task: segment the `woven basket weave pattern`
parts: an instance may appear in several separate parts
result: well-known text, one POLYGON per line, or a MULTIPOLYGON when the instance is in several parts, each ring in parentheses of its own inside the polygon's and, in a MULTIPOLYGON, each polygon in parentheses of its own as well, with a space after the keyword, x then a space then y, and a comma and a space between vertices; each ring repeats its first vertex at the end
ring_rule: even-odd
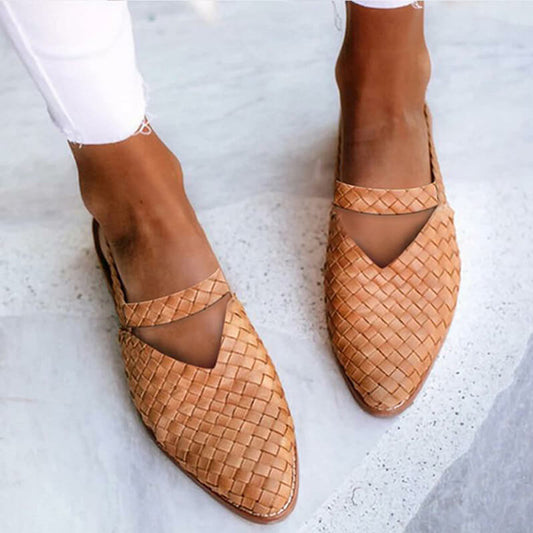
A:
POLYGON ((344 231, 337 216, 333 213, 331 218, 325 282, 328 326, 335 353, 351 382, 366 404, 375 410, 384 411, 396 409, 410 399, 432 365, 452 319, 459 285, 460 265, 453 224, 453 215, 449 206, 440 206, 434 212, 425 227, 404 253, 387 267, 381 268, 374 264, 344 231))
MULTIPOLYGON (((374 414, 393 414, 402 410, 417 394, 438 354, 452 320, 460 284, 460 258, 456 241, 453 212, 447 201, 433 140, 431 115, 426 105, 425 110, 428 135, 430 160, 433 180, 430 184, 409 189, 375 189, 358 187, 336 180, 334 206, 362 213, 388 216, 419 212, 430 208, 434 209, 427 223, 411 243, 395 261, 383 268, 377 266, 346 233, 334 208, 331 214, 325 273, 327 323, 334 352, 358 400, 374 414)), ((341 142, 339 138, 337 179, 339 178, 341 142)))
POLYGON ((134 327, 151 326, 165 324, 184 318, 203 310, 215 303, 222 297, 229 292, 229 288, 219 268, 215 273, 194 286, 167 296, 144 302, 130 303, 122 303, 121 308, 122 321, 125 326, 134 327))
POLYGON ((290 511, 296 498, 297 484, 296 444, 293 423, 280 381, 266 350, 236 296, 232 294, 220 270, 192 287, 169 296, 145 302, 127 303, 120 278, 107 242, 101 248, 95 238, 102 262, 106 271, 121 324, 119 336, 131 397, 145 424, 153 434, 157 443, 170 458, 206 489, 244 515, 263 521, 275 520, 290 511), (158 351, 144 342, 133 333, 133 328, 169 323, 199 312, 229 294, 219 352, 214 368, 205 368, 183 363, 158 351))
POLYGON ((339 207, 369 214, 377 214, 386 215, 411 213, 436 207, 439 202, 438 191, 434 182, 415 190, 409 189, 390 190, 386 189, 374 189, 352 186, 339 181, 336 185, 334 204, 339 207))
POLYGON ((197 480, 231 503, 257 515, 265 516, 277 514, 291 501, 295 485, 295 445, 293 424, 278 377, 263 345, 255 332, 239 302, 233 297, 228 306, 221 348, 216 366, 211 370, 184 364, 158 352, 126 330, 122 330, 120 336, 127 375, 133 400, 145 423, 153 432, 159 445, 197 480))

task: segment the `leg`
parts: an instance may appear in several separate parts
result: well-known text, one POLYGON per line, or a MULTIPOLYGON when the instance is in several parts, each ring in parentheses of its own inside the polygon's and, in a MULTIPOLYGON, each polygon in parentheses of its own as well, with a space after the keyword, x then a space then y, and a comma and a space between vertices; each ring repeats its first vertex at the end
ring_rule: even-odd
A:
MULTIPOLYGON (((144 117, 145 109, 142 81, 136 67, 129 11, 125 2, 48 2, 44 3, 0 2, 0 18, 23 60, 46 100, 52 118, 68 139, 78 168, 81 193, 86 207, 99 223, 112 248, 129 301, 140 301, 166 295, 188 287, 204 279, 217 269, 217 261, 186 197, 179 161, 156 135, 134 135, 144 117)), ((171 356, 202 366, 213 366, 218 351, 227 297, 203 312, 178 322, 153 328, 138 328, 137 335, 171 356)))
POLYGON ((78 168, 81 191, 85 204, 97 221, 97 251, 111 282, 121 325, 119 340, 132 400, 159 447, 203 488, 241 516, 263 524, 282 519, 293 510, 299 485, 294 427, 279 378, 264 347, 236 296, 232 294, 219 269, 214 255, 184 191, 180 163, 150 128, 140 128, 145 135, 135 134, 144 116, 141 80, 136 70, 129 16, 125 2, 96 1, 58 2, 0 2, 0 16, 30 71, 42 90, 56 123, 67 136, 78 168))
MULTIPOLYGON (((135 135, 121 142, 103 145, 71 146, 78 168, 82 197, 87 208, 100 224, 104 234, 110 243, 129 301, 142 301, 166 295, 191 286, 207 277, 217 269, 218 264, 205 235, 186 196, 179 161, 155 134, 135 135)), ((155 327, 137 328, 136 335, 161 351, 185 362, 208 367, 214 365, 218 351, 227 300, 227 297, 204 311, 180 321, 155 327)))
MULTIPOLYGON (((424 37, 424 11, 410 5, 393 9, 374 9, 346 2, 347 18, 345 39, 337 61, 336 74, 341 99, 342 121, 342 140, 340 170, 340 180, 356 185, 383 188, 403 188, 426 184, 431 182, 426 125, 423 111, 426 89, 430 75, 430 63, 424 37)), ((381 217, 339 210, 341 219, 348 232, 378 265, 384 266, 396 258, 416 235, 431 214, 426 212, 390 217, 381 217)), ((384 0, 378 3, 381 8, 391 0, 384 0)))
MULTIPOLYGON (((375 9, 347 3, 348 20, 345 39, 337 65, 337 78, 341 96, 342 122, 338 179, 335 185, 334 208, 331 214, 324 276, 328 327, 334 353, 341 366, 355 400, 367 411, 377 416, 393 416, 405 410, 416 397, 431 369, 451 323, 459 289, 460 267, 452 210, 447 201, 432 137, 429 111, 425 106, 425 93, 430 71, 423 31, 423 10, 409 6, 390 9, 375 9)), ((395 0, 357 0, 365 3, 391 5, 395 0)))

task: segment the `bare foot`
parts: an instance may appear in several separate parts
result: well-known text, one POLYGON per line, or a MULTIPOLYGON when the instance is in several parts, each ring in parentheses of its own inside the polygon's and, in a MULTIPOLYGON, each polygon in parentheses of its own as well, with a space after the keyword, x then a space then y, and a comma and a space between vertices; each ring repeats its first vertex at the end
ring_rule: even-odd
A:
MULTIPOLYGON (((424 112, 425 94, 430 75, 430 63, 423 32, 423 9, 415 9, 411 6, 395 9, 370 9, 347 1, 347 23, 345 39, 337 61, 336 76, 341 99, 342 121, 342 135, 340 179, 354 185, 379 188, 405 188, 423 185, 431 182, 427 127, 424 112)), ((423 227, 432 210, 406 215, 379 216, 359 213, 336 208, 342 223, 348 233, 375 263, 383 267, 398 257, 423 227)))
MULTIPOLYGON (((78 167, 81 192, 85 205, 98 222, 110 246, 126 291, 126 299, 131 302, 158 298, 189 287, 205 279, 218 268, 217 260, 185 194, 181 168, 178 160, 159 139, 156 134, 135 135, 122 142, 102 145, 71 146, 78 167)), ((151 327, 136 328, 135 334, 160 351, 184 362, 204 367, 214 366, 218 352, 228 296, 204 311, 175 323, 151 327)))

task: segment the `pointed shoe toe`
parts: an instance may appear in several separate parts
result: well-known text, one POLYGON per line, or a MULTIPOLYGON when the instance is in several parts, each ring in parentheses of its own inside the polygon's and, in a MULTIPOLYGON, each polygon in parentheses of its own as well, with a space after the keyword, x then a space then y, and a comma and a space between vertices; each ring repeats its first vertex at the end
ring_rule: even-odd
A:
POLYGON ((294 425, 279 378, 270 357, 237 298, 230 290, 220 270, 193 287, 159 299, 134 303, 126 303, 118 274, 109 250, 105 255, 96 240, 99 255, 108 278, 121 324, 119 337, 131 398, 141 417, 157 444, 176 465, 217 500, 247 519, 264 524, 286 518, 295 505, 298 489, 298 469, 294 425), (135 335, 134 328, 173 322, 199 312, 223 298, 230 294, 226 309, 219 351, 214 367, 208 368, 187 364, 160 352, 135 335))
POLYGON ((415 238, 397 258, 385 267, 377 266, 345 231, 334 209, 331 214, 325 274, 326 309, 328 328, 333 350, 353 396, 365 410, 377 416, 391 416, 401 412, 410 405, 421 388, 438 354, 453 318, 460 282, 460 259, 455 234, 453 211, 447 202, 432 140, 429 113, 426 108, 428 125, 433 182, 427 185, 410 189, 372 189, 354 186, 337 180, 334 205, 340 208, 377 215, 395 215, 433 209, 432 213, 424 226, 415 238))

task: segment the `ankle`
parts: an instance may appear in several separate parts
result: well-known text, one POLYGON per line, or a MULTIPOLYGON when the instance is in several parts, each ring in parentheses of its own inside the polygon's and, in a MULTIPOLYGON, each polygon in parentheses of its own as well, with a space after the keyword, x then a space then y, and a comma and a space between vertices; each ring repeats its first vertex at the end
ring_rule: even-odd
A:
POLYGON ((426 93, 431 74, 431 65, 428 51, 425 46, 422 50, 413 51, 405 55, 394 52, 387 52, 363 53, 359 51, 351 51, 341 50, 337 61, 335 73, 343 110, 347 107, 370 108, 374 112, 380 112, 393 118, 402 115, 407 111, 413 111, 422 109, 425 101, 426 93))
POLYGON ((183 216, 190 207, 184 190, 182 173, 179 161, 154 134, 147 137, 136 136, 119 143, 76 147, 71 146, 78 169, 81 193, 85 206, 102 227, 107 237, 112 241, 128 240, 143 227, 147 230, 151 227, 163 228, 168 220, 169 212, 178 217, 183 216))
POLYGON ((354 108, 363 111, 367 109, 372 114, 394 117, 400 117, 407 112, 423 109, 426 91, 431 73, 430 57, 425 41, 423 27, 423 9, 414 9, 410 6, 403 8, 388 10, 375 10, 362 7, 352 3, 347 3, 347 21, 345 38, 338 57, 335 73, 343 110, 350 111, 354 108))
MULTIPOLYGON (((426 117, 424 111, 425 97, 430 75, 430 58, 420 28, 411 29, 416 35, 394 35, 394 40, 387 34, 378 34, 384 39, 391 38, 388 47, 376 41, 372 47, 368 42, 377 40, 373 32, 367 36, 349 33, 349 23, 346 40, 340 52, 336 68, 336 76, 340 95, 342 119, 342 139, 340 171, 343 180, 356 185, 387 188, 414 187, 431 181, 429 160, 426 117)), ((395 24, 391 32, 399 30, 395 24)), ((359 15, 365 18, 366 11, 359 15)))

